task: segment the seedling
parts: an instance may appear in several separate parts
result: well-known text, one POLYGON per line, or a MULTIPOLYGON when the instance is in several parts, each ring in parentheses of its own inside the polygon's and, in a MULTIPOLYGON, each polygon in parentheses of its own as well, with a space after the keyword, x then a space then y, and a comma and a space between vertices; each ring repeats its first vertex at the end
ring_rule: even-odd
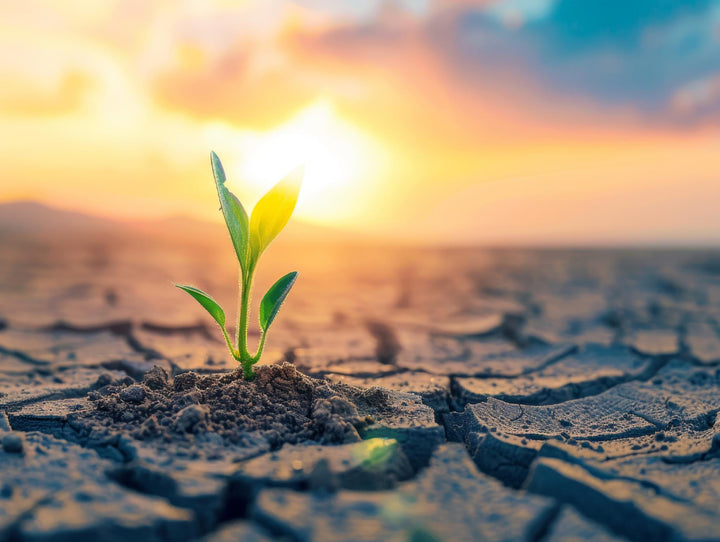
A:
POLYGON ((239 263, 239 288, 238 321, 235 344, 231 340, 226 329, 226 316, 224 310, 211 296, 192 286, 175 284, 200 303, 220 326, 231 354, 241 365, 245 378, 252 379, 254 375, 253 366, 260 360, 268 331, 297 277, 298 273, 294 271, 283 276, 272 285, 262 299, 259 308, 259 319, 261 335, 257 351, 253 356, 248 350, 248 316, 254 274, 259 257, 288 223, 296 204, 305 168, 301 166, 291 172, 264 195, 253 209, 249 221, 246 211, 236 196, 225 186, 226 176, 218 156, 212 151, 211 156, 212 169, 224 219, 239 263))

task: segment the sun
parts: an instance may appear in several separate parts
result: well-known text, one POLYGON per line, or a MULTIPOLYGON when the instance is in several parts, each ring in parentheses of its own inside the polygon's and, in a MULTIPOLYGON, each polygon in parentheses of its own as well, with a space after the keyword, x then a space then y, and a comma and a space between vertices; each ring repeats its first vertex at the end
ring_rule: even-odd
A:
POLYGON ((259 191, 266 190, 296 166, 305 164, 305 176, 296 215, 306 220, 325 223, 343 223, 358 214, 360 202, 367 199, 367 188, 369 180, 376 175, 378 161, 371 139, 350 123, 339 117, 331 103, 320 101, 308 107, 279 127, 266 132, 257 132, 245 139, 242 155, 235 170, 241 182, 250 184, 259 191))

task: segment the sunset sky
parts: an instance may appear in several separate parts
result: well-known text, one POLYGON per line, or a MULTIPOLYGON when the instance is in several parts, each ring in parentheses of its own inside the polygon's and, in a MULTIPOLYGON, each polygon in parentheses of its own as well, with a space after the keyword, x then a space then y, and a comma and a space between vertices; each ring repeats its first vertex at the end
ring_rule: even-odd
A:
POLYGON ((179 214, 219 220, 208 156, 215 149, 225 165, 231 188, 249 208, 268 186, 301 162, 307 165, 307 177, 297 212, 297 218, 337 228, 419 242, 584 244, 720 242, 720 1, 623 0, 377 1, 192 0, 49 1, 4 2, 0 12, 0 201, 34 199, 59 207, 119 218, 156 217, 179 214))

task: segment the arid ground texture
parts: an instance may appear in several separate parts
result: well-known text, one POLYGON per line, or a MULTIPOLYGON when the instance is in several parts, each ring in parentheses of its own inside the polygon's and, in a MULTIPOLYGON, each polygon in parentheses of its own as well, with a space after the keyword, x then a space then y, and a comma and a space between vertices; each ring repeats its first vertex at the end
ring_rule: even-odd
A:
POLYGON ((216 326, 198 305, 173 287, 171 282, 195 283, 230 308, 235 306, 237 277, 232 251, 223 229, 173 221, 129 229, 101 221, 53 223, 51 211, 30 206, 23 211, 48 219, 34 228, 4 228, 0 241, 0 541, 268 541, 501 541, 720 540, 720 251, 460 249, 411 248, 337 240, 304 243, 291 233, 269 251, 259 270, 256 297, 282 273, 296 268, 301 274, 268 338, 268 345, 255 382, 242 380, 216 326))

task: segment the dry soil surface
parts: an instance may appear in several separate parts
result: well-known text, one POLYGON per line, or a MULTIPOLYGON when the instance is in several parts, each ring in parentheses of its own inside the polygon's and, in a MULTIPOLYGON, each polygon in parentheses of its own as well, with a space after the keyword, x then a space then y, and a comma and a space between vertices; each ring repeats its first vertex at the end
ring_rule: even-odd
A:
POLYGON ((271 331, 265 363, 254 382, 243 381, 209 317, 191 299, 171 287, 171 281, 190 282, 210 292, 228 308, 234 306, 235 269, 226 240, 193 242, 89 235, 69 237, 5 235, 0 246, 0 542, 65 540, 82 541, 288 540, 293 541, 419 541, 720 540, 720 253, 696 251, 421 250, 335 246, 274 246, 261 266, 259 291, 288 270, 300 269, 301 277, 271 331))

